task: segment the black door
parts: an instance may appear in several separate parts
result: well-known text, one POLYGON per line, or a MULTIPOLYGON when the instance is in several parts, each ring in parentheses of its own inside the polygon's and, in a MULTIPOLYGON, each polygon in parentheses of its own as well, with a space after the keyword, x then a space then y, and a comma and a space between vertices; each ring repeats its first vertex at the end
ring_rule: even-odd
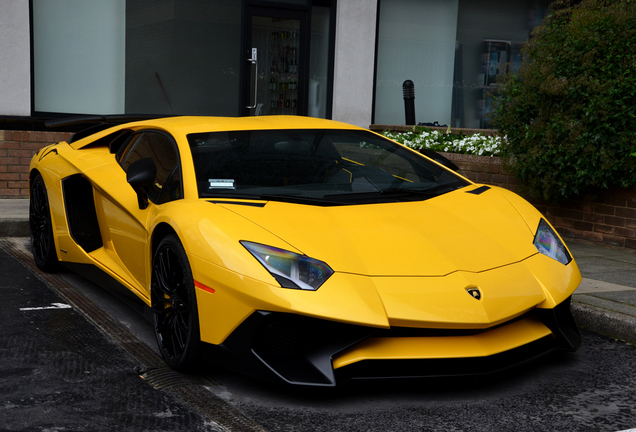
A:
POLYGON ((307 94, 308 26, 307 12, 303 11, 258 7, 248 7, 246 18, 246 36, 243 50, 245 58, 242 76, 243 90, 242 115, 307 115, 307 94))

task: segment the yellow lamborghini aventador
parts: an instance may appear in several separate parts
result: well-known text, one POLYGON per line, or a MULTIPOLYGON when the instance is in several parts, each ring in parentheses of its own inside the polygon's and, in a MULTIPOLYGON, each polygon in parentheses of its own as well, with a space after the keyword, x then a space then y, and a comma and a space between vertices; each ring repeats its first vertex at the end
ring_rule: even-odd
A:
POLYGON ((34 261, 44 272, 63 264, 97 279, 139 301, 150 311, 159 349, 167 364, 181 371, 201 362, 215 361, 252 374, 304 385, 332 386, 353 378, 452 375, 493 372, 555 349, 577 350, 581 339, 570 312, 570 297, 581 281, 579 270, 562 240, 541 214, 522 198, 505 189, 475 184, 447 167, 452 164, 429 151, 428 157, 362 128, 322 119, 277 116, 244 118, 174 117, 111 124, 111 120, 37 152, 30 166, 30 221, 34 261))

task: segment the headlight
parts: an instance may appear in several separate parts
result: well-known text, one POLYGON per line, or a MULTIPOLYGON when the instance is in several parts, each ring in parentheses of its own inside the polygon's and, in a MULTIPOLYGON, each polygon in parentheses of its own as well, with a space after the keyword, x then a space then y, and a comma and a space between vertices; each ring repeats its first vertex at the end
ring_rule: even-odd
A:
POLYGON ((261 263, 284 288, 298 289, 315 291, 333 274, 333 270, 325 263, 311 258, 288 251, 272 247, 246 241, 239 242, 261 263))
POLYGON ((572 258, 564 245, 560 240, 558 236, 555 232, 545 220, 541 218, 533 243, 537 250, 541 253, 560 262, 565 265, 572 261, 572 258))

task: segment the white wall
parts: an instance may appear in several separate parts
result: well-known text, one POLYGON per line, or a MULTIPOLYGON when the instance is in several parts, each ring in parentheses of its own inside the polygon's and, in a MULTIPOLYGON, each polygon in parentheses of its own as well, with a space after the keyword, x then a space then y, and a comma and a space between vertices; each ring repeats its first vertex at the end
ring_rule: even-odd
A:
POLYGON ((334 75, 333 104, 333 119, 364 127, 369 127, 372 117, 373 83, 376 30, 377 0, 339 0, 337 4, 336 37, 334 75))
POLYGON ((21 116, 31 116, 31 110, 30 41, 29 16, 29 0, 0 0, 0 115, 21 116))

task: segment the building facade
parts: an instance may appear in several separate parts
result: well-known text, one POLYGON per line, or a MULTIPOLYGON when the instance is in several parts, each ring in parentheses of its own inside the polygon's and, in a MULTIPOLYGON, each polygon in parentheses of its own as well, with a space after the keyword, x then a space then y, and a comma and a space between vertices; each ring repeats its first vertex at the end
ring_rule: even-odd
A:
POLYGON ((0 0, 0 129, 39 129, 41 120, 72 115, 141 114, 239 116, 246 115, 304 115, 335 119, 365 127, 371 124, 404 124, 403 81, 415 82, 416 120, 466 128, 488 128, 488 91, 507 64, 518 68, 521 45, 547 13, 547 0, 62 0, 0 0))

